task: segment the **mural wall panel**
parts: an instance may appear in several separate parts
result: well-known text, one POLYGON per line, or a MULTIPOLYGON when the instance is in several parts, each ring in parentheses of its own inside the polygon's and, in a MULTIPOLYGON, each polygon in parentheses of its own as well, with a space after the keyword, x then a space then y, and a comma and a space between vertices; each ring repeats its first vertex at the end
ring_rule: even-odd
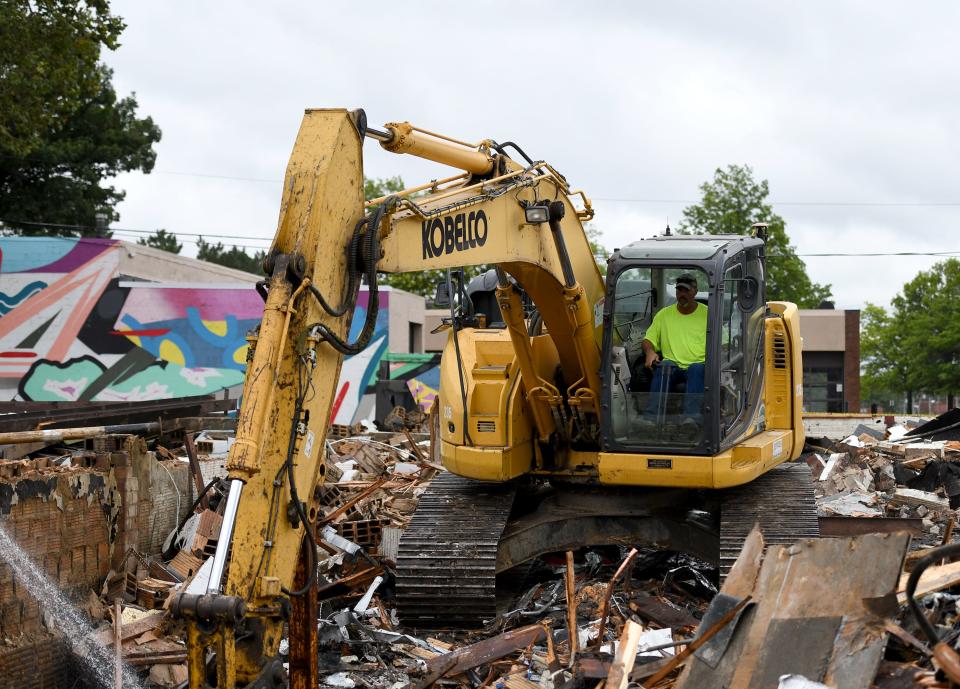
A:
MULTIPOLYGON (((0 398, 39 401, 135 401, 181 397, 213 393, 242 383, 247 349, 246 334, 259 322, 264 304, 251 285, 163 284, 134 280, 119 274, 119 252, 124 250, 122 241, 97 239, 0 237, 0 398)), ((373 416, 373 393, 381 360, 387 351, 390 292, 381 292, 375 333, 367 350, 344 361, 331 421, 347 424, 373 416)), ((439 386, 435 363, 414 365, 391 364, 390 378, 405 380, 415 400, 428 410, 439 386)), ((369 295, 362 291, 353 319, 350 339, 357 338, 366 316, 369 295)))

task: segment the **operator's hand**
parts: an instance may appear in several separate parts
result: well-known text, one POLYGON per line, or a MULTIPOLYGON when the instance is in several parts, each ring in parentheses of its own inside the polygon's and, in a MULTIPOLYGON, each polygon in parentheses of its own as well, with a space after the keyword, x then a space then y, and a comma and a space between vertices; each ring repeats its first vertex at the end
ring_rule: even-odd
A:
POLYGON ((652 351, 647 352, 645 360, 645 367, 648 369, 652 369, 654 364, 659 363, 661 359, 659 355, 655 350, 650 350, 652 351))

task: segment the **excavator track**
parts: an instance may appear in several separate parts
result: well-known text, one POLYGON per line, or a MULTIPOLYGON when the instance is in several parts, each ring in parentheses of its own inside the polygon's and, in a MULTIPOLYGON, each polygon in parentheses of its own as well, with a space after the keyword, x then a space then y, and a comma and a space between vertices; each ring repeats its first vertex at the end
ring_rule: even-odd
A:
POLYGON ((496 566, 498 542, 509 517, 516 492, 516 485, 508 483, 484 483, 443 472, 431 482, 429 488, 422 496, 416 511, 400 540, 396 565, 396 592, 398 612, 403 623, 410 626, 429 629, 455 627, 460 628, 478 627, 496 615, 496 566))
POLYGON ((779 544, 792 544, 804 538, 816 538, 820 536, 816 504, 810 469, 805 463, 791 463, 779 465, 748 484, 724 492, 721 508, 720 537, 720 569, 721 579, 725 578, 739 554, 747 537, 755 524, 759 524, 766 545, 779 544))

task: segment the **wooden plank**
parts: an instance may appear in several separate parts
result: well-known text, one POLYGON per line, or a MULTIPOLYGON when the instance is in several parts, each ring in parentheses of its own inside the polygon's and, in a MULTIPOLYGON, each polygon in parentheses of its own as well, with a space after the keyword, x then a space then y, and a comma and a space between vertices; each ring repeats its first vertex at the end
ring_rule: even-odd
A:
POLYGON ((699 626, 700 621, 688 612, 674 607, 647 593, 638 591, 631 594, 631 600, 627 603, 630 609, 644 620, 654 622, 661 626, 676 629, 699 626))
MULTIPOLYGON (((932 566, 923 572, 918 583, 915 593, 916 598, 939 591, 954 585, 960 584, 960 560, 944 565, 932 566)), ((897 590, 897 599, 899 604, 903 605, 907 603, 906 590, 906 584, 910 573, 902 573, 897 590)))
MULTIPOLYGON (((162 623, 165 617, 165 613, 158 611, 132 622, 122 625, 120 632, 121 643, 134 638, 148 631, 158 628, 162 623)), ((95 633, 94 639, 99 643, 108 647, 112 646, 114 642, 114 633, 113 629, 106 629, 95 633)))
POLYGON ((632 620, 628 620, 624 625, 620 640, 607 677, 606 689, 626 689, 636 658, 640 637, 644 630, 642 626, 632 620))
POLYGON ((567 614, 568 644, 571 660, 578 650, 577 604, 575 594, 574 557, 572 551, 566 551, 565 587, 567 614))
POLYGON ((198 495, 200 495, 200 506, 205 510, 209 509, 209 504, 207 495, 203 493, 204 485, 201 469, 192 433, 184 433, 184 444, 195 486, 198 495))
POLYGON ((116 689, 122 689, 123 685, 122 678, 123 662, 122 658, 123 654, 122 643, 122 603, 119 598, 115 600, 114 610, 113 629, 114 634, 113 639, 115 650, 115 685, 116 689))
POLYGON ((501 658, 519 649, 525 648, 544 639, 546 635, 546 628, 542 625, 531 625, 509 631, 442 655, 427 661, 427 672, 424 678, 416 685, 415 689, 425 689, 445 675, 454 676, 476 667, 501 658))
POLYGON ((609 607, 610 598, 617 583, 621 577, 628 573, 630 567, 638 553, 637 548, 632 548, 614 574, 605 590, 598 615, 599 619, 599 625, 597 639, 595 642, 595 646, 598 650, 604 642, 605 628, 609 607))

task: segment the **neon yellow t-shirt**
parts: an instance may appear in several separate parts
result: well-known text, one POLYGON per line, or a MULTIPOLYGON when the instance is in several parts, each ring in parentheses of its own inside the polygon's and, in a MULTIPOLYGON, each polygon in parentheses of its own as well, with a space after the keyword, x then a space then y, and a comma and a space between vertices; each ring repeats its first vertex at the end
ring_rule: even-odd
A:
POLYGON ((706 330, 707 322, 707 307, 697 302, 697 308, 690 314, 682 314, 675 304, 660 310, 654 317, 650 327, 645 334, 645 339, 650 341, 657 350, 661 352, 664 359, 669 359, 685 370, 691 363, 701 363, 705 361, 706 330))

